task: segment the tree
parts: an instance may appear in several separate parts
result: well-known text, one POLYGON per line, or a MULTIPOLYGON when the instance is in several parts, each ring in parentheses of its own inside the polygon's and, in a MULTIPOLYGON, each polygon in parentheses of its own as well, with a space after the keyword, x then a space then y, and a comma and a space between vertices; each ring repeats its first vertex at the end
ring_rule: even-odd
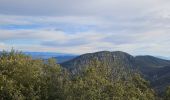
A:
POLYGON ((120 71, 118 72, 120 73, 113 73, 113 69, 106 66, 107 64, 100 63, 99 61, 92 61, 91 66, 90 66, 72 80, 71 89, 71 96, 73 100, 155 100, 153 90, 149 88, 149 83, 143 79, 140 75, 136 73, 132 75, 133 74, 128 74, 129 72, 121 72, 125 70, 123 69, 118 67, 114 68, 114 72, 120 71), (126 75, 128 75, 128 77, 124 77, 125 74, 126 75), (124 75, 121 75, 123 74, 121 73, 124 73, 124 75))
POLYGON ((165 100, 170 100, 170 86, 168 86, 165 92, 165 100))
POLYGON ((64 100, 64 84, 66 80, 65 81, 66 72, 52 59, 48 59, 50 60, 46 63, 42 60, 41 59, 37 59, 35 60, 28 56, 21 54, 23 53, 17 52, 12 50, 11 52, 3 52, 0 57, 0 99, 3 100, 53 100, 55 99, 64 100))
POLYGON ((65 94, 67 91, 66 89, 68 80, 68 75, 67 71, 66 71, 59 66, 61 65, 56 64, 56 63, 55 59, 49 59, 47 63, 45 64, 44 65, 43 69, 43 73, 42 77, 44 81, 45 80, 44 86, 43 87, 47 86, 46 87, 46 96, 47 94, 46 99, 49 100, 56 100, 54 99, 61 100, 65 100, 66 97, 65 94))

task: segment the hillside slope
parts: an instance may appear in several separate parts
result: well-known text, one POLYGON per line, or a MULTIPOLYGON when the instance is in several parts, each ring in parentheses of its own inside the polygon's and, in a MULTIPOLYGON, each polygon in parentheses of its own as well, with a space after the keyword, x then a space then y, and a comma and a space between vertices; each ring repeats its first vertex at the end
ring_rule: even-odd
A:
POLYGON ((73 73, 77 73, 88 66, 92 60, 97 59, 98 61, 106 63, 109 67, 126 67, 134 70, 138 70, 146 79, 150 81, 152 86, 157 90, 161 92, 162 91, 164 90, 166 86, 170 85, 170 61, 158 58, 151 56, 137 56, 135 57, 127 53, 119 51, 112 52, 106 51, 100 51, 102 52, 91 53, 85 54, 77 57, 71 60, 61 63, 62 66, 68 69, 73 73))
POLYGON ((130 67, 134 67, 133 64, 134 66, 133 61, 134 63, 134 57, 126 53, 119 51, 113 52, 105 51, 101 51, 103 52, 90 53, 79 56, 74 59, 68 61, 60 64, 62 65, 62 66, 68 69, 72 72, 74 73, 78 72, 82 69, 88 66, 89 66, 90 62, 93 60, 97 60, 101 62, 107 63, 108 65, 109 66, 114 67, 118 67, 116 66, 122 67, 122 66, 130 68, 130 67))

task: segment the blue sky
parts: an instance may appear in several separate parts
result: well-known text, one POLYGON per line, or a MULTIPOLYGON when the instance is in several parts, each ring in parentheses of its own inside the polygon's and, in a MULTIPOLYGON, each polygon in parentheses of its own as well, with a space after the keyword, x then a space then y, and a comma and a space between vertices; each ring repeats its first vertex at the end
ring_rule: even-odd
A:
POLYGON ((91 52, 101 51, 105 50, 114 51, 124 51, 134 55, 144 55, 148 54, 158 56, 170 56, 170 51, 169 47, 170 41, 170 0, 0 0, 0 50, 9 50, 13 47, 15 49, 25 51, 32 51, 51 52, 66 53, 81 54, 91 52))

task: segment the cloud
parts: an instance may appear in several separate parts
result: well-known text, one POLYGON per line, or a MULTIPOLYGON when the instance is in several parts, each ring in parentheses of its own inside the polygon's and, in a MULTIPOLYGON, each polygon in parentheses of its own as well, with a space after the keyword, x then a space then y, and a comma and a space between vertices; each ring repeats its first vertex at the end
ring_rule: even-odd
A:
POLYGON ((75 0, 32 0, 1 0, 0 7, 0 12, 4 14, 23 15, 48 15, 68 16, 69 15, 83 16, 90 15, 105 15, 103 16, 112 15, 117 15, 119 16, 121 14, 133 16, 135 13, 138 14, 141 12, 145 12, 145 11, 157 9, 161 7, 168 7, 168 5, 169 1, 165 0, 137 0, 139 1, 133 0, 88 0, 85 1, 75 0), (152 8, 153 9, 148 9, 148 8, 152 8), (130 14, 134 13, 133 14, 133 15, 130 14))
POLYGON ((169 36, 170 28, 170 8, 169 6, 170 2, 167 0, 105 0, 86 0, 82 1, 78 0, 0 0, 0 49, 9 49, 13 47, 20 50, 29 51, 47 51, 60 52, 73 53, 80 54, 88 52, 93 52, 103 50, 120 50, 128 52, 132 54, 148 54, 168 56, 170 52, 167 48, 169 47, 170 41, 170 34, 169 36))
POLYGON ((88 41, 87 42, 85 38, 85 40, 77 39, 70 39, 70 40, 62 42, 60 41, 45 41, 41 43, 42 45, 56 47, 62 47, 69 46, 73 47, 82 45, 90 43, 88 41))
POLYGON ((6 30, 0 31, 2 37, 0 37, 1 43, 1 47, 9 50, 13 47, 19 50, 22 50, 27 51, 25 50, 34 51, 50 51, 71 53, 80 54, 88 52, 93 52, 103 50, 120 50, 128 52, 132 54, 146 54, 148 53, 156 55, 162 55, 166 56, 170 51, 167 50, 167 46, 168 47, 170 42, 169 38, 170 36, 166 31, 153 31, 145 33, 134 33, 128 34, 122 33, 116 34, 118 33, 102 33, 93 31, 76 33, 74 34, 68 34, 66 33, 61 31, 51 30, 41 29, 43 30, 33 30, 29 29, 31 30, 6 30), (16 43, 17 40, 24 43, 16 43), (14 42, 9 44, 9 40, 10 41, 14 41, 14 42), (26 45, 25 41, 29 42, 26 45), (38 39, 38 42, 34 42, 32 41, 37 41, 38 39))

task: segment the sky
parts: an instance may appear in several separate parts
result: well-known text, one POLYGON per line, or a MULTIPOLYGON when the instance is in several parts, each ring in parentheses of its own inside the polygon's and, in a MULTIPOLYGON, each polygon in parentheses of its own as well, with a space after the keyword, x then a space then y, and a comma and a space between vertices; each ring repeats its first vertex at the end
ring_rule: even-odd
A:
POLYGON ((134 55, 152 55, 170 57, 170 51, 169 47, 170 41, 170 0, 0 0, 0 50, 9 50, 12 48, 23 51, 46 52, 69 53, 76 54, 80 54, 99 51, 122 51, 127 52, 134 55))

